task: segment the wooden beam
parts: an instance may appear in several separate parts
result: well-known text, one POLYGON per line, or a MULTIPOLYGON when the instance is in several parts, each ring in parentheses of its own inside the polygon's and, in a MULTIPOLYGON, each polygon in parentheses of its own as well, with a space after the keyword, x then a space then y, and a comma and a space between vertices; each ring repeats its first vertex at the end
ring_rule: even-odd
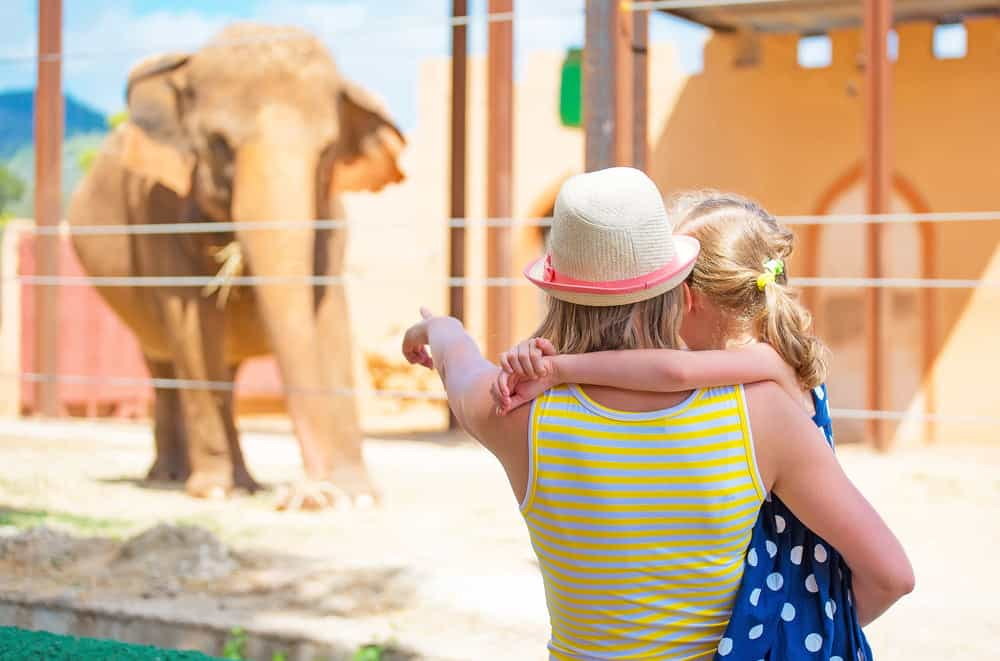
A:
MULTIPOLYGON (((512 215, 513 125, 513 22, 509 20, 490 21, 488 30, 487 131, 486 167, 487 177, 486 205, 488 218, 509 219, 512 215)), ((487 359, 496 360, 501 352, 509 347, 512 341, 512 292, 509 286, 487 286, 487 359)), ((510 227, 487 227, 487 255, 486 264, 488 277, 509 277, 512 256, 510 227)), ((513 12, 513 0, 488 0, 488 11, 492 14, 513 12)))
MULTIPOLYGON (((864 0, 865 64, 865 170, 868 213, 885 213, 889 211, 892 172, 890 111, 891 95, 891 68, 887 52, 888 35, 892 25, 892 0, 864 0)), ((881 288, 869 287, 866 298, 867 373, 867 408, 881 411, 885 400, 881 344, 882 326, 881 288)), ((871 223, 867 227, 867 245, 866 276, 878 279, 882 274, 881 224, 871 223)), ((887 449, 889 441, 879 420, 870 420, 868 424, 869 438, 880 451, 887 449)))
MULTIPOLYGON (((467 26, 463 25, 452 25, 451 82, 450 134, 450 194, 449 219, 464 219, 466 215, 466 134, 467 112, 467 26)), ((455 278, 465 277, 466 237, 465 227, 449 227, 449 276, 455 278)), ((449 315, 465 322, 465 287, 454 286, 449 288, 449 315)), ((452 0, 452 17, 467 17, 467 0, 452 0)), ((449 409, 449 429, 456 429, 459 425, 453 413, 449 409)))
POLYGON ((632 23, 631 71, 632 75, 632 140, 631 165, 645 171, 648 165, 648 53, 649 31, 648 25, 649 11, 632 11, 631 15, 632 23))
MULTIPOLYGON (((61 154, 63 134, 63 101, 61 89, 61 52, 62 0, 39 0, 38 15, 37 79, 34 102, 35 184, 34 205, 36 226, 51 227, 57 226, 61 218, 61 154)), ((55 286, 39 286, 36 290, 36 319, 35 368, 40 374, 53 375, 58 374, 59 289, 55 286)), ((59 275, 59 237, 54 235, 35 235, 35 273, 39 275, 59 275)), ((36 382, 36 409, 41 416, 54 417, 60 414, 59 390, 57 382, 36 382)))
POLYGON ((648 39, 648 13, 644 11, 631 11, 615 0, 586 0, 586 37, 583 62, 584 124, 586 139, 585 166, 588 171, 619 165, 643 166, 646 159, 646 43, 648 39))
POLYGON ((611 0, 586 0, 585 35, 585 45, 583 57, 583 117, 585 133, 585 170, 590 171, 609 167, 615 164, 615 120, 616 104, 615 65, 616 55, 615 40, 618 24, 618 3, 611 0))

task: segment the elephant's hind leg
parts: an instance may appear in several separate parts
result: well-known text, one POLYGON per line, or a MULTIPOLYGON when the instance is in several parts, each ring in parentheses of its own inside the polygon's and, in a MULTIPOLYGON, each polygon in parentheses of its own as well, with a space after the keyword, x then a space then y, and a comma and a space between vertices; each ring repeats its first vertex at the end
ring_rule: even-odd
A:
MULTIPOLYGON (((261 486, 251 475, 246 465, 239 441, 239 433, 236 426, 235 409, 235 395, 233 391, 224 393, 223 408, 223 419, 225 423, 230 452, 233 458, 233 480, 235 488, 252 493, 261 490, 261 486)), ((229 380, 235 383, 236 374, 238 370, 238 365, 229 368, 229 380)))
MULTIPOLYGON (((191 470, 188 458, 188 451, 179 395, 177 389, 155 388, 154 419, 155 459, 145 479, 155 482, 184 482, 189 478, 191 470)), ((175 372, 173 366, 170 362, 157 361, 147 358, 146 362, 151 375, 155 379, 175 379, 175 372)))

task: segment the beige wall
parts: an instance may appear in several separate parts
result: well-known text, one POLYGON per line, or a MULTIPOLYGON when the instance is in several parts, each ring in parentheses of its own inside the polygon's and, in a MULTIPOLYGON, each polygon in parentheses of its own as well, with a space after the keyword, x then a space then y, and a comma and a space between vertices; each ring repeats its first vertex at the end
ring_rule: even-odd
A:
MULTIPOLYGON (((650 56, 650 173, 665 192, 704 187, 732 190, 757 198, 776 214, 816 213, 858 207, 863 128, 863 71, 859 68, 860 32, 852 30, 833 33, 833 63, 825 69, 799 68, 794 36, 762 37, 757 66, 735 66, 735 39, 715 34, 706 45, 704 72, 691 77, 681 73, 670 45, 655 44, 650 56)), ((937 211, 993 210, 1000 208, 1000 133, 995 130, 996 109, 1000 107, 1000 20, 986 19, 968 22, 968 56, 958 60, 936 60, 932 54, 930 24, 910 24, 899 27, 900 54, 894 69, 892 116, 898 203, 909 209, 937 211)), ((419 82, 419 124, 411 134, 405 162, 409 180, 377 196, 352 196, 347 205, 352 217, 373 216, 372 227, 360 226, 352 235, 351 273, 394 280, 396 284, 367 282, 352 289, 355 323, 362 351, 395 345, 404 320, 413 318, 421 301, 444 309, 447 260, 444 219, 447 215, 449 68, 446 58, 426 61, 419 82), (403 224, 396 230, 381 227, 389 219, 403 224)), ((986 344, 1000 325, 1000 289, 982 289, 974 295, 966 290, 939 290, 930 298, 912 291, 886 292, 886 349, 881 360, 891 375, 885 396, 889 408, 920 410, 927 401, 943 414, 997 416, 988 378, 1000 368, 1000 358, 986 344), (933 369, 921 379, 920 327, 926 315, 934 317, 933 369)), ((560 181, 583 168, 583 132, 559 126, 558 115, 559 53, 530 55, 516 87, 514 209, 521 218, 545 212, 560 181)), ((1000 222, 938 224, 930 252, 935 277, 1000 279, 1000 222)), ((470 61, 468 217, 483 217, 486 173, 484 61, 470 61)), ((819 275, 860 275, 861 232, 841 228, 823 232, 818 249, 819 275)), ((885 230, 886 275, 919 276, 922 266, 915 227, 885 230)), ((834 385, 834 405, 861 407, 864 360, 856 330, 837 362, 841 390, 834 385)), ((823 334, 840 315, 861 315, 860 292, 842 291, 815 296, 817 326, 823 334)), ((538 295, 523 286, 516 293, 515 327, 521 335, 531 331, 540 309, 538 295)), ((541 248, 539 231, 521 227, 514 232, 515 273, 541 248)), ((937 434, 948 439, 996 440, 996 426, 938 425, 937 434)), ((483 232, 474 226, 469 233, 467 270, 471 277, 483 276, 483 232)), ((483 296, 475 289, 466 296, 469 327, 482 338, 483 296)), ((918 424, 899 430, 900 438, 918 438, 926 431, 918 424)))

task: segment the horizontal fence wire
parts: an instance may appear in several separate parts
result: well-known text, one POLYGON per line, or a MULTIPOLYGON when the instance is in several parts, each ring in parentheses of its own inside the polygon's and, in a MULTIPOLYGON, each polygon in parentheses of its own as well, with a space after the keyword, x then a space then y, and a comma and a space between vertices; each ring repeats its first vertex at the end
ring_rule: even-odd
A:
MULTIPOLYGON (((379 219, 360 218, 356 219, 278 220, 136 224, 130 225, 114 224, 86 226, 73 226, 65 222, 55 225, 42 226, 29 224, 20 227, 19 231, 41 235, 82 236, 111 235, 148 235, 203 234, 304 229, 325 230, 339 230, 353 227, 385 229, 414 227, 415 220, 386 222, 379 219)), ((982 211, 978 212, 940 212, 918 213, 801 215, 778 216, 777 220, 787 225, 839 225, 979 222, 1000 221, 1000 211, 982 211)), ((516 227, 551 227, 552 217, 534 218, 520 218, 508 217, 486 218, 465 217, 461 218, 442 218, 438 226, 444 228, 484 227, 489 228, 516 227)))
MULTIPOLYGON (((232 392, 246 394, 261 394, 282 397, 286 395, 299 395, 329 397, 373 396, 381 398, 447 402, 447 397, 444 392, 374 389, 370 390, 354 388, 316 389, 291 386, 276 389, 241 385, 233 381, 216 381, 184 379, 116 377, 81 375, 58 375, 29 372, 0 372, 0 379, 14 379, 31 383, 63 383, 77 385, 103 385, 111 387, 144 387, 165 390, 204 390, 216 392, 232 392)), ((993 425, 1000 426, 1000 417, 973 415, 858 409, 834 409, 830 411, 834 418, 860 420, 880 420, 958 424, 993 425)))
MULTIPOLYGON (((266 286, 322 286, 375 284, 409 286, 419 282, 440 283, 448 288, 480 286, 485 287, 524 287, 532 285, 526 279, 514 277, 448 277, 429 275, 409 275, 404 279, 373 278, 357 276, 293 275, 255 275, 226 277, 212 276, 84 276, 24 275, 3 276, 0 281, 32 286, 88 286, 114 288, 162 288, 266 286)), ((968 279, 831 277, 798 277, 789 279, 789 285, 799 288, 865 288, 888 289, 1000 289, 1000 281, 968 279)))

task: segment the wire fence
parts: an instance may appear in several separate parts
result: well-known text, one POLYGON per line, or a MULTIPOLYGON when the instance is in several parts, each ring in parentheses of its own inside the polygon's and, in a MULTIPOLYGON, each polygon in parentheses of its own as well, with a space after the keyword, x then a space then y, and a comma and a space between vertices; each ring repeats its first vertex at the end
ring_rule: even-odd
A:
MULTIPOLYGON (((519 287, 528 285, 521 277, 456 277, 428 274, 402 279, 347 276, 263 274, 230 276, 204 275, 133 276, 113 277, 33 274, 2 276, 0 282, 41 287, 86 287, 133 288, 196 287, 331 286, 365 283, 399 286, 421 281, 447 287, 519 287)), ((23 231, 40 236, 165 236, 265 231, 335 231, 358 227, 385 229, 412 226, 412 220, 391 222, 369 219, 322 219, 314 220, 275 220, 240 222, 205 222, 74 227, 67 225, 26 227, 23 231)), ((513 11, 449 17, 433 21, 413 18, 371 21, 343 30, 328 31, 314 36, 323 39, 351 35, 396 32, 404 25, 408 29, 467 27, 479 23, 485 24, 554 19, 584 14, 582 1, 579 8, 538 14, 525 14, 513 11)), ((780 216, 783 224, 824 226, 971 223, 1000 221, 1000 211, 813 215, 780 216)), ((789 279, 792 286, 804 288, 849 288, 965 290, 1000 289, 1000 281, 963 278, 849 277, 800 277, 789 279)), ((59 383, 173 390, 188 389, 253 393, 253 386, 236 386, 235 382, 174 379, 149 379, 79 375, 3 372, 2 379, 16 379, 30 383, 59 383)), ((835 409, 832 414, 841 419, 913 421, 1000 425, 1000 418, 911 412, 835 409)), ((625 2, 621 2, 621 10, 634 12, 673 11, 740 6, 789 4, 794 0, 666 0, 625 2)), ((355 396, 360 393, 386 398, 444 401, 444 392, 394 390, 324 389, 300 388, 293 384, 283 386, 280 394, 332 397, 355 396)), ((552 218, 453 218, 440 220, 441 228, 547 228, 552 218)), ((109 50, 85 52, 24 53, 0 56, 0 63, 33 61, 40 62, 146 54, 145 49, 109 50)), ((301 32, 282 35, 253 36, 225 41, 227 46, 302 39, 301 32)), ((257 389, 260 393, 275 394, 272 389, 257 389)))
MULTIPOLYGON (((75 385, 104 386, 114 388, 148 388, 162 390, 191 390, 275 396, 338 397, 354 397, 361 395, 387 399, 406 400, 416 400, 447 403, 447 395, 441 390, 421 390, 338 388, 306 388, 294 385, 283 385, 279 392, 274 389, 252 384, 240 384, 234 381, 221 381, 186 379, 118 377, 88 375, 46 374, 31 372, 0 372, 0 379, 14 379, 29 383, 62 383, 75 385)), ((848 420, 872 420, 969 425, 995 425, 1000 427, 1000 417, 925 412, 834 408, 830 412, 834 418, 848 420)))
MULTIPOLYGON (((393 221, 371 218, 348 219, 284 220, 280 219, 224 222, 199 222, 73 226, 65 222, 49 226, 25 225, 23 231, 42 236, 60 235, 69 236, 210 234, 255 231, 308 229, 320 231, 340 230, 352 228, 381 229, 406 228, 413 226, 413 219, 393 221)), ((1000 221, 1000 211, 978 211, 974 212, 950 212, 863 214, 825 214, 776 216, 778 221, 787 225, 813 225, 828 226, 868 224, 887 225, 899 224, 989 222, 1000 221)), ((552 217, 530 218, 486 218, 466 217, 462 218, 443 218, 436 224, 443 228, 524 228, 528 227, 547 228, 551 226, 552 217)))

